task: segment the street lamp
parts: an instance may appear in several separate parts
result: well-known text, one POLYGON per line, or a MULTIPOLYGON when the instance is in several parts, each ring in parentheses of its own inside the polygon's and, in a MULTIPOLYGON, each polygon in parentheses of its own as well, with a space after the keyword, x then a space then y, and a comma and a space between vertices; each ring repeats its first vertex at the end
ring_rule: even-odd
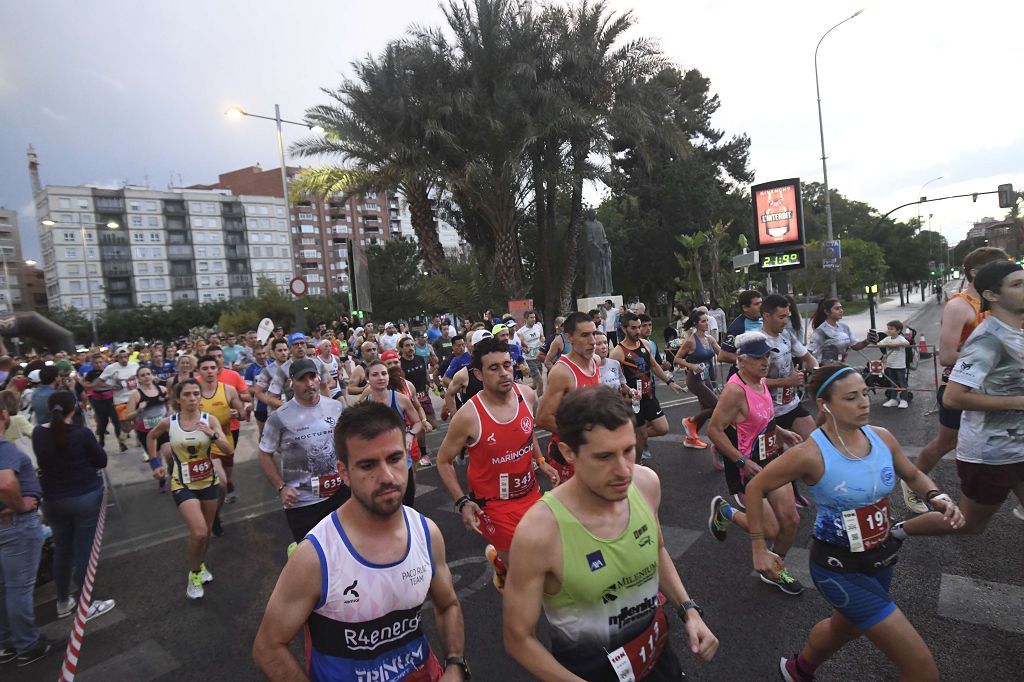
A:
MULTIPOLYGON (((819 124, 819 128, 825 197, 827 238, 830 242, 834 239, 833 234, 832 217, 829 184, 828 186, 827 167, 824 138, 818 70, 817 57, 821 43, 827 35, 844 23, 860 15, 865 10, 861 9, 855 13, 832 27, 819 39, 814 55, 815 78, 819 124)), ((834 270, 830 270, 830 297, 837 298, 837 285, 836 274, 834 270)))
MULTIPOLYGON (((285 203, 285 214, 286 224, 291 225, 291 211, 289 193, 287 181, 287 171, 282 128, 282 123, 305 127, 315 134, 321 134, 325 132, 322 126, 282 119, 279 104, 274 104, 275 113, 273 117, 250 113, 238 106, 229 107, 224 113, 226 117, 232 120, 239 120, 244 117, 250 117, 274 121, 276 125, 277 137, 283 196, 285 203)), ((296 322, 300 328, 305 326, 302 314, 302 307, 296 303, 296 322)))
MULTIPOLYGON (((90 317, 92 337, 92 346, 95 347, 98 337, 96 321, 96 315, 93 307, 93 303, 91 285, 91 278, 89 272, 85 229, 87 225, 98 226, 103 225, 103 223, 96 223, 80 222, 80 229, 83 251, 83 264, 85 269, 86 287, 90 317)), ((112 230, 120 229, 120 224, 112 220, 105 223, 106 227, 112 230)), ((57 225, 56 221, 49 219, 41 221, 43 225, 50 227, 57 225)))

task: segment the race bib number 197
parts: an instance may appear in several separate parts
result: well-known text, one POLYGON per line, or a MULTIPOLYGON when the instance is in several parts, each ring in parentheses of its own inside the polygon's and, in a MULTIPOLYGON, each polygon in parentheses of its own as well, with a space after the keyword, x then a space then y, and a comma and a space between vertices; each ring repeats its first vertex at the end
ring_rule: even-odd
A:
POLYGON ((884 542, 888 535, 891 526, 890 505, 888 497, 884 497, 876 503, 853 510, 847 510, 843 512, 843 522, 849 541, 850 551, 855 552, 867 551, 876 548, 884 542))

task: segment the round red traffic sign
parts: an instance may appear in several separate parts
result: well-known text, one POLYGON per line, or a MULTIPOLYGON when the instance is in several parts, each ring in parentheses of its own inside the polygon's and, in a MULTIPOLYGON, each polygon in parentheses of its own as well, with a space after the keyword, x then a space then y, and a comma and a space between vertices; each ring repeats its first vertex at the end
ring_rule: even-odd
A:
POLYGON ((306 295, 308 288, 307 282, 301 277, 296 276, 291 281, 289 287, 292 294, 300 297, 306 295))

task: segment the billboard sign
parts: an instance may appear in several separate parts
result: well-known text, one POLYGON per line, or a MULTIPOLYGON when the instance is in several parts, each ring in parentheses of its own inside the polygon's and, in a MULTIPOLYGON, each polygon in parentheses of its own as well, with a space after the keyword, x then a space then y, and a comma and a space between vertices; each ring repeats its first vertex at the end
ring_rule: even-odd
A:
POLYGON ((804 232, 800 180, 795 178, 753 185, 751 189, 752 202, 754 214, 757 250, 762 252, 804 246, 804 232))

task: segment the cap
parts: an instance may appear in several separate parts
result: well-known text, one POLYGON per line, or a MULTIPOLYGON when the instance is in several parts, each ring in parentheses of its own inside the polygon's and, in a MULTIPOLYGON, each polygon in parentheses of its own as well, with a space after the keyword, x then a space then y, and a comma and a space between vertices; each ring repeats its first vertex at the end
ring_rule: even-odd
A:
POLYGON ((515 320, 509 319, 505 324, 506 328, 513 329, 517 326, 515 320))
POLYGON ((770 346, 762 337, 738 346, 738 355, 741 355, 760 358, 766 356, 772 352, 778 352, 778 349, 770 346))
POLYGON ((395 324, 392 322, 388 322, 384 325, 385 329, 389 327, 397 328, 395 324))
POLYGON ((986 264, 979 269, 973 280, 973 284, 981 299, 982 311, 991 308, 990 303, 982 294, 987 290, 995 291, 999 289, 1004 278, 1011 273, 1024 269, 1015 262, 1007 260, 998 260, 986 264))
POLYGON ((394 350, 388 350, 381 353, 380 358, 384 362, 401 359, 398 352, 394 350))
POLYGON ((471 344, 475 346, 477 344, 481 341, 486 338, 493 338, 493 333, 484 329, 480 329, 473 332, 471 339, 471 344))
POLYGON ((126 346, 121 346, 117 348, 115 355, 118 355, 124 353, 124 354, 128 354, 130 349, 126 346))
POLYGON ((28 377, 29 383, 40 383, 40 370, 36 369, 29 372, 28 377))
MULTIPOLYGON (((498 334, 502 332, 508 331, 508 327, 504 324, 497 324, 491 329, 491 334, 496 336, 498 334)), ((474 346, 476 342, 474 338, 474 346)))
POLYGON ((73 364, 69 360, 63 359, 55 363, 58 370, 64 372, 69 372, 74 369, 73 364))
POLYGON ((306 358, 302 358, 292 362, 289 369, 289 374, 292 379, 298 379, 309 373, 319 374, 316 364, 313 360, 306 358))
POLYGON ((306 336, 301 332, 295 332, 289 335, 288 340, 289 345, 290 345, 297 341, 301 341, 306 342, 306 336))

